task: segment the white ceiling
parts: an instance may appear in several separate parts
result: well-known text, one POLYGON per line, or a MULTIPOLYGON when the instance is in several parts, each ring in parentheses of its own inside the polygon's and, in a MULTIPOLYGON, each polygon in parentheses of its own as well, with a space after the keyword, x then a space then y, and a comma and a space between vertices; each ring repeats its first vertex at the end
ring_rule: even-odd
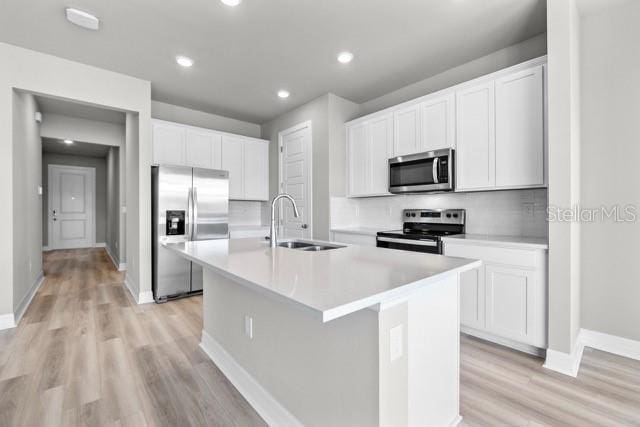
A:
POLYGON ((111 123, 122 124, 126 123, 126 118, 125 113, 118 111, 97 107, 86 104, 41 96, 37 96, 36 99, 40 112, 47 114, 57 114, 84 119, 111 123))
POLYGON ((110 146, 76 141, 72 144, 66 144, 61 140, 52 138, 42 137, 42 151, 45 153, 50 153, 85 156, 92 157, 98 157, 102 158, 107 156, 110 146))
POLYGON ((546 31, 546 0, 245 0, 236 9, 225 6, 218 0, 133 0, 112 1, 88 0, 3 0, 0 16, 0 40, 13 44, 150 80, 153 99, 260 123, 327 92, 361 103, 546 31), (93 32, 69 24, 64 17, 65 6, 72 6, 96 14, 101 20, 101 31, 93 32), (196 61, 192 69, 180 69, 173 60, 178 54, 191 56, 196 61), (355 60, 347 66, 337 63, 336 54, 344 49, 355 53, 355 60), (275 97, 279 88, 290 90, 292 96, 285 101, 275 97))

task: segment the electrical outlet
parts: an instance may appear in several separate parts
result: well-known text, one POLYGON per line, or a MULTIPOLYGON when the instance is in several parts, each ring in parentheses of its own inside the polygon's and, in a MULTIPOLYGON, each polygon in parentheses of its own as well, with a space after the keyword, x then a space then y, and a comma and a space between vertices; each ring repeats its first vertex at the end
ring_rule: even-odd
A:
POLYGON ((390 362, 393 362, 403 356, 403 324, 393 327, 390 331, 389 343, 390 349, 390 362))
POLYGON ((253 337, 253 321, 252 317, 248 316, 244 316, 244 329, 245 335, 250 339, 254 338, 253 337))
POLYGON ((533 217, 534 215, 535 208, 535 204, 531 202, 526 202, 522 204, 523 211, 526 217, 533 217))

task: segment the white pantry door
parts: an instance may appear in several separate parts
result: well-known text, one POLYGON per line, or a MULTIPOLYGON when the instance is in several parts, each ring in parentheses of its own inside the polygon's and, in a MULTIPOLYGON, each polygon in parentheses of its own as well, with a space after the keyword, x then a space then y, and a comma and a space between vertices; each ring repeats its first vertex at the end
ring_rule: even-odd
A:
POLYGON ((49 220, 49 249, 63 249, 93 247, 95 243, 95 168, 55 165, 49 165, 48 174, 49 220))
POLYGON ((311 219, 312 206, 311 149, 312 141, 311 122, 305 122, 279 133, 280 161, 280 191, 290 194, 296 202, 300 216, 298 218, 294 217, 292 205, 287 199, 280 202, 280 217, 281 221, 280 236, 288 238, 312 238, 311 219))

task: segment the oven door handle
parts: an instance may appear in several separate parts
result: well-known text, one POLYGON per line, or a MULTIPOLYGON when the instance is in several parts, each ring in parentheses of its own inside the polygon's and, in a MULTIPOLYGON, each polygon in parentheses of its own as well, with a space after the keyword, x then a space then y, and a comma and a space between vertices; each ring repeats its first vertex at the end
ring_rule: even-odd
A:
POLYGON ((424 246, 437 247, 439 242, 433 241, 418 240, 408 239, 400 239, 384 237, 377 237, 378 242, 379 241, 393 243, 397 243, 401 244, 412 245, 424 246))
POLYGON ((437 157, 435 157, 433 161, 432 174, 434 183, 437 184, 439 183, 438 177, 439 175, 439 166, 438 168, 439 162, 439 158, 437 157))

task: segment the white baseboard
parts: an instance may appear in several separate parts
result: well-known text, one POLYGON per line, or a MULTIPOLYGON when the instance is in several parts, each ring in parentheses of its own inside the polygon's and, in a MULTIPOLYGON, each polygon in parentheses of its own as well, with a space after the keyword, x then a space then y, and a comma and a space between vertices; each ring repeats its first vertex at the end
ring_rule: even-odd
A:
POLYGON ((43 283, 45 278, 44 279, 43 271, 40 271, 36 279, 27 293, 20 302, 17 307, 14 315, 15 321, 16 326, 22 318, 28 307, 31 303, 36 293, 43 283))
POLYGON ((6 314, 0 315, 0 330, 9 329, 16 327, 16 324, 13 312, 8 314, 6 314))
POLYGON ((584 348, 584 344, 582 340, 582 333, 579 333, 573 350, 570 354, 550 349, 547 349, 545 362, 543 367, 569 376, 575 377, 577 376, 582 358, 584 348))
POLYGON ((49 246, 42 246, 42 251, 45 252, 50 250, 49 246))
POLYGON ((585 329, 582 329, 580 335, 581 339, 585 346, 589 347, 621 356, 636 360, 640 360, 640 341, 636 341, 621 337, 585 329))
POLYGON ((540 357, 545 357, 546 350, 527 344, 521 343, 516 341, 501 337, 482 331, 464 326, 461 325, 460 329, 461 333, 482 339, 483 340, 498 344, 519 351, 540 357))
POLYGON ((153 303, 154 301, 153 295, 152 291, 149 291, 145 292, 140 292, 139 295, 138 300, 138 304, 142 304, 153 303))
POLYGON ((94 242, 94 247, 99 248, 105 248, 107 246, 105 242, 96 242, 95 244, 94 242))
POLYGON ((119 263, 108 245, 107 246, 106 244, 105 249, 115 268, 119 271, 126 271, 126 263, 119 263))
POLYGON ((122 262, 124 263, 119 263, 118 268, 119 271, 126 271, 126 263, 122 262))
POLYGON ((138 305, 138 301, 139 297, 138 293, 133 291, 132 284, 133 281, 128 272, 125 275, 124 283, 126 288, 129 292, 131 296, 138 305))
POLYGON ((289 412, 265 389, 246 371, 232 358, 216 340, 203 330, 202 333, 202 338, 200 346, 203 350, 248 402, 264 420, 268 425, 279 426, 302 426, 302 423, 299 421, 289 412))

